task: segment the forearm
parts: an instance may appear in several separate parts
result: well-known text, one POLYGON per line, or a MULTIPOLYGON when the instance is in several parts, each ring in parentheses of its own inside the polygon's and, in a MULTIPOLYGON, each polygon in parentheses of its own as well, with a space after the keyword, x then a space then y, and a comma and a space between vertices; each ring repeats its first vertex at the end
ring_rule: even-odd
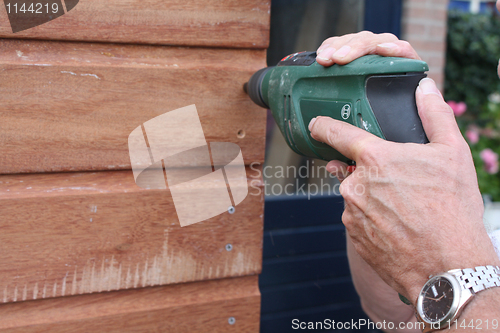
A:
POLYGON ((452 322, 449 329, 442 330, 444 332, 477 332, 480 330, 484 332, 500 332, 500 318, 498 309, 500 309, 500 287, 482 291, 475 296, 465 308, 463 313, 459 316, 457 320, 452 322))
MULTIPOLYGON (((377 273, 359 256, 355 250, 348 234, 347 235, 347 251, 351 273, 354 285, 360 297, 363 309, 373 322, 381 322, 385 321, 394 323, 396 328, 401 323, 412 323, 416 322, 414 311, 412 307, 401 302, 396 291, 395 291, 381 279, 377 273)), ((397 329, 398 332, 422 332, 417 329, 397 329)), ((416 325, 403 325, 405 326, 414 327, 416 325)), ((397 331, 396 330, 387 330, 387 332, 397 331)))

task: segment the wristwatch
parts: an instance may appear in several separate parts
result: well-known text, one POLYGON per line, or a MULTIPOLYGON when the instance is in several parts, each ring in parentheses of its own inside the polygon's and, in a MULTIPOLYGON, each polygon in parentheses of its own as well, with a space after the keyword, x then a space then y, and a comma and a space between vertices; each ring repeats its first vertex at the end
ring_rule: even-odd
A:
POLYGON ((424 324, 423 332, 425 333, 446 328, 456 320, 464 308, 477 292, 490 288, 500 286, 500 267, 496 266, 480 266, 473 269, 457 269, 433 276, 432 275, 423 287, 417 299, 416 312, 417 319, 424 324))

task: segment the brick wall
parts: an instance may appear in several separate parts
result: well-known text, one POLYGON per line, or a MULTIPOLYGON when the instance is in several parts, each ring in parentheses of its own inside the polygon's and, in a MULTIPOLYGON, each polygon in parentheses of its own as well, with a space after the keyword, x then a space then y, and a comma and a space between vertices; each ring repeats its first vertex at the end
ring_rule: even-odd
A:
POLYGON ((446 46, 447 12, 448 0, 403 0, 403 6, 402 29, 402 39, 407 40, 416 50, 422 59, 428 63, 430 68, 429 77, 435 80, 438 86, 442 90, 444 83, 444 73, 446 46))

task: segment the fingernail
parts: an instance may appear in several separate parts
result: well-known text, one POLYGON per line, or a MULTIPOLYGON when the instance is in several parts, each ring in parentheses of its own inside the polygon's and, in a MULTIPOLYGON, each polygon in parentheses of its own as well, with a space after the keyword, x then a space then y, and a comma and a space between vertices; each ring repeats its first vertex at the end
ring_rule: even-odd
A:
POLYGON ((434 94, 440 96, 442 96, 441 92, 440 92, 435 83, 432 79, 428 78, 425 78, 421 80, 419 84, 419 88, 421 89, 422 93, 426 95, 430 94, 434 94))
POLYGON ((398 46, 394 43, 383 43, 378 45, 377 46, 379 47, 391 49, 395 48, 398 46))
POLYGON ((343 58, 348 54, 350 53, 351 49, 351 47, 347 45, 345 45, 339 49, 333 56, 336 58, 343 58))
POLYGON ((312 131, 312 128, 317 119, 318 118, 313 118, 310 122, 308 126, 309 131, 312 131))
POLYGON ((336 166, 328 165, 327 163, 326 169, 328 172, 333 173, 337 173, 338 171, 338 167, 336 166))
POLYGON ((317 49, 316 53, 318 54, 328 46, 326 45, 322 45, 317 49))
POLYGON ((327 48, 321 51, 320 52, 317 56, 317 58, 318 58, 325 61, 330 61, 331 59, 332 54, 335 52, 335 49, 331 47, 327 47, 327 48))

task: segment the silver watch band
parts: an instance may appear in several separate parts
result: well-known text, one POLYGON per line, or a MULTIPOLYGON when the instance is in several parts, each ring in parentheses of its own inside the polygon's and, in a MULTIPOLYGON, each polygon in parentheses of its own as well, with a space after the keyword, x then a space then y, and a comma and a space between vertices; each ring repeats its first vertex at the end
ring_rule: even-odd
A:
POLYGON ((491 266, 479 266, 474 269, 471 268, 451 271, 449 272, 456 276, 460 284, 463 289, 469 289, 473 295, 474 294, 488 288, 496 287, 500 287, 500 266, 491 266))

